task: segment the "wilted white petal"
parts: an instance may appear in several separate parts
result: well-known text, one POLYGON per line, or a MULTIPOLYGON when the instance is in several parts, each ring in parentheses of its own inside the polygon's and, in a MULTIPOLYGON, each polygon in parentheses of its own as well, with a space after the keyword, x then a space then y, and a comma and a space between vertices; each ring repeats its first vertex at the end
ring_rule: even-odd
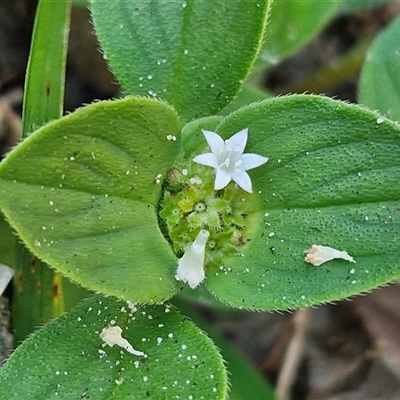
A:
POLYGON ((232 177, 233 181, 237 183, 241 188, 249 193, 252 193, 252 183, 250 178, 248 174, 244 171, 241 171, 243 172, 233 174, 232 177))
POLYGON ((218 167, 216 157, 212 154, 214 153, 205 153, 194 157, 193 161, 197 163, 215 168, 217 168, 218 167))
POLYGON ((214 187, 215 190, 219 190, 223 188, 228 185, 228 184, 231 180, 232 179, 230 174, 226 173, 225 171, 221 169, 217 169, 216 172, 216 177, 214 187))
POLYGON ((225 143, 223 139, 217 134, 213 132, 204 130, 202 130, 202 132, 213 154, 219 151, 224 147, 225 143))
POLYGON ((243 170, 246 171, 257 167, 260 166, 268 161, 268 158, 260 155, 249 153, 241 155, 242 166, 241 164, 243 170))
POLYGON ((242 130, 235 134, 230 138, 228 140, 234 147, 237 152, 242 153, 243 153, 244 150, 247 142, 248 136, 248 128, 246 128, 242 130))
POLYGON ((180 281, 187 282, 192 289, 197 287, 205 278, 204 266, 205 254, 205 248, 207 240, 210 234, 208 230, 200 230, 200 231, 195 240, 189 247, 178 261, 178 269, 175 278, 180 281))
POLYGON ((314 265, 315 266, 319 266, 328 261, 339 258, 348 261, 355 263, 355 261, 352 256, 351 256, 345 251, 340 251, 336 249, 327 246, 317 245, 313 244, 311 248, 305 251, 306 254, 305 261, 314 265))
POLYGON ((105 343, 111 347, 115 345, 123 348, 130 353, 137 356, 144 356, 146 355, 142 352, 135 350, 132 346, 126 339, 121 336, 122 330, 119 326, 108 326, 104 328, 100 334, 100 337, 105 343))

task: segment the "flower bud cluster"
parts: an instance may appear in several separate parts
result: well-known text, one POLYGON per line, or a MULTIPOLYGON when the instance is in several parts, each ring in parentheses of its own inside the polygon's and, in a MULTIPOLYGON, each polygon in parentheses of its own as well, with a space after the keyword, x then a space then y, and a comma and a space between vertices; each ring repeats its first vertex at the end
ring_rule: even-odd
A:
POLYGON ((215 175, 211 169, 191 162, 188 166, 181 164, 168 171, 166 189, 160 214, 166 228, 166 235, 171 242, 175 253, 180 257, 197 236, 202 229, 206 229, 211 233, 207 239, 205 265, 214 264, 218 266, 222 265, 224 254, 240 253, 240 248, 247 240, 245 236, 246 216, 251 209, 251 195, 239 189, 233 182, 222 190, 214 190, 215 175))

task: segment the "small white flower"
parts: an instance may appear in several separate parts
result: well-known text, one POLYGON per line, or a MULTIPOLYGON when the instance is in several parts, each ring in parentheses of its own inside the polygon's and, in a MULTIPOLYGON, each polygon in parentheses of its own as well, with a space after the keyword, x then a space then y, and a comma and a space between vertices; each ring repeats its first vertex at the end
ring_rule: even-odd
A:
POLYGON ((205 252, 205 248, 207 240, 210 234, 209 231, 202 229, 199 233, 194 241, 185 252, 183 256, 178 261, 178 269, 175 278, 180 281, 187 282, 192 289, 197 287, 205 278, 204 266, 205 252))
POLYGON ((207 153, 196 156, 193 161, 200 164, 212 167, 216 170, 216 178, 214 188, 216 190, 224 189, 232 179, 245 191, 252 193, 252 184, 249 176, 246 171, 257 167, 267 162, 268 158, 253 153, 243 154, 247 142, 248 134, 248 129, 246 128, 237 133, 230 138, 224 141, 218 134, 210 131, 202 130, 204 136, 210 148, 211 153, 207 153))

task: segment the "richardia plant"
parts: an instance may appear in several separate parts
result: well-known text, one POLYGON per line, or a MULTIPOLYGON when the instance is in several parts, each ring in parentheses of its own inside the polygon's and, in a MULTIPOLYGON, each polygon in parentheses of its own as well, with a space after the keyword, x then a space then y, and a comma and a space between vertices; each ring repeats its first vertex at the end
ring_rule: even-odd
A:
POLYGON ((253 193, 246 192, 232 182, 223 189, 214 191, 216 172, 211 168, 191 161, 204 151, 204 139, 198 123, 190 122, 180 136, 177 116, 170 107, 156 100, 134 98, 93 104, 42 128, 16 148, 2 164, 1 204, 24 240, 37 254, 71 278, 92 289, 132 301, 159 302, 172 296, 181 286, 175 279, 178 260, 203 227, 210 232, 207 256, 211 266, 205 282, 211 293, 233 305, 255 309, 295 307, 345 296, 371 288, 378 277, 390 280, 397 274, 396 263, 390 263, 383 270, 380 253, 395 258, 393 244, 396 220, 396 175, 381 176, 394 161, 387 149, 397 145, 397 125, 388 120, 377 124, 378 116, 370 111, 322 97, 301 95, 268 100, 244 108, 226 117, 199 121, 226 139, 247 126, 250 133, 246 151, 269 156, 269 161, 261 167, 249 171, 253 184, 253 193), (357 262, 356 275, 350 274, 348 264, 342 261, 333 261, 323 268, 312 268, 304 262, 304 251, 314 243, 346 250, 357 262), (327 273, 331 277, 323 292, 314 286, 316 281, 325 279, 327 273), (168 140, 166 135, 174 135, 176 140, 168 140), (32 173, 46 169, 46 174, 32 173))
POLYGON ((213 2, 213 13, 204 2, 162 2, 155 7, 152 3, 123 1, 108 3, 94 0, 92 6, 95 28, 110 64, 128 94, 149 96, 154 98, 135 97, 94 103, 38 129, 9 154, 0 167, 0 206, 30 251, 69 278, 102 295, 97 295, 31 337, 17 351, 0 375, 1 388, 7 393, 11 375, 22 377, 30 356, 39 346, 46 355, 52 345, 56 346, 55 356, 41 356, 49 371, 59 371, 53 376, 33 368, 27 370, 51 392, 76 398, 91 379, 85 375, 72 395, 66 378, 70 370, 102 371, 85 392, 128 395, 133 391, 144 398, 149 392, 155 398, 172 398, 188 387, 188 397, 225 398, 227 385, 222 360, 206 337, 168 305, 140 306, 134 313, 128 306, 132 303, 161 303, 179 292, 185 281, 193 288, 202 282, 215 297, 235 307, 262 310, 287 309, 338 299, 370 289, 399 276, 397 239, 400 220, 398 209, 400 128, 395 122, 357 106, 314 95, 300 95, 274 98, 251 104, 226 116, 217 115, 239 89, 261 45, 269 3, 248 1, 213 2), (305 263, 304 251, 314 245, 347 250, 357 264, 336 258, 318 267, 305 263), (165 377, 164 368, 176 361, 177 375, 165 377), (66 356, 65 343, 71 343, 69 364, 60 372, 66 356), (204 134, 212 153, 205 153, 204 134), (236 32, 235 26, 246 26, 245 32, 236 32), (130 358, 139 352, 139 358, 133 365, 130 358), (113 377, 108 376, 110 365, 115 366, 113 377))

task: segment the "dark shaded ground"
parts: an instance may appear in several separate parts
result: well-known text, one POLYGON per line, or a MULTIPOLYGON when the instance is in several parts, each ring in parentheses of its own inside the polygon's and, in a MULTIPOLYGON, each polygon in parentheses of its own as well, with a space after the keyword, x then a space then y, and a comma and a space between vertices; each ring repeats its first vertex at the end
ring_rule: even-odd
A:
MULTIPOLYGON (((206 314, 216 329, 232 342, 274 384, 281 399, 332 400, 362 399, 367 400, 400 399, 400 286, 392 285, 369 294, 335 304, 300 310, 290 313, 240 313, 240 317, 223 322, 209 309, 206 314)), ((328 68, 340 69, 342 56, 359 44, 361 39, 368 40, 398 12, 400 3, 394 2, 387 6, 348 17, 340 17, 300 53, 266 73, 265 84, 273 93, 315 92, 354 102, 356 98, 357 72, 361 62, 352 69, 345 69, 338 74, 338 79, 319 79, 321 71, 328 70, 327 76, 332 76, 328 68)), ((19 140, 21 125, 20 120, 23 82, 29 48, 30 34, 36 2, 24 0, 6 1, 0 0, 0 155, 4 153, 19 140)), ((94 99, 105 99, 116 95, 119 89, 96 46, 86 10, 77 8, 73 13, 67 80, 65 108, 71 110, 94 99)), ((5 357, 11 345, 8 322, 8 299, 4 299, 0 312, 3 316, 0 326, 3 348, 1 356, 5 357)), ((360 54, 365 51, 360 44, 360 54)))

